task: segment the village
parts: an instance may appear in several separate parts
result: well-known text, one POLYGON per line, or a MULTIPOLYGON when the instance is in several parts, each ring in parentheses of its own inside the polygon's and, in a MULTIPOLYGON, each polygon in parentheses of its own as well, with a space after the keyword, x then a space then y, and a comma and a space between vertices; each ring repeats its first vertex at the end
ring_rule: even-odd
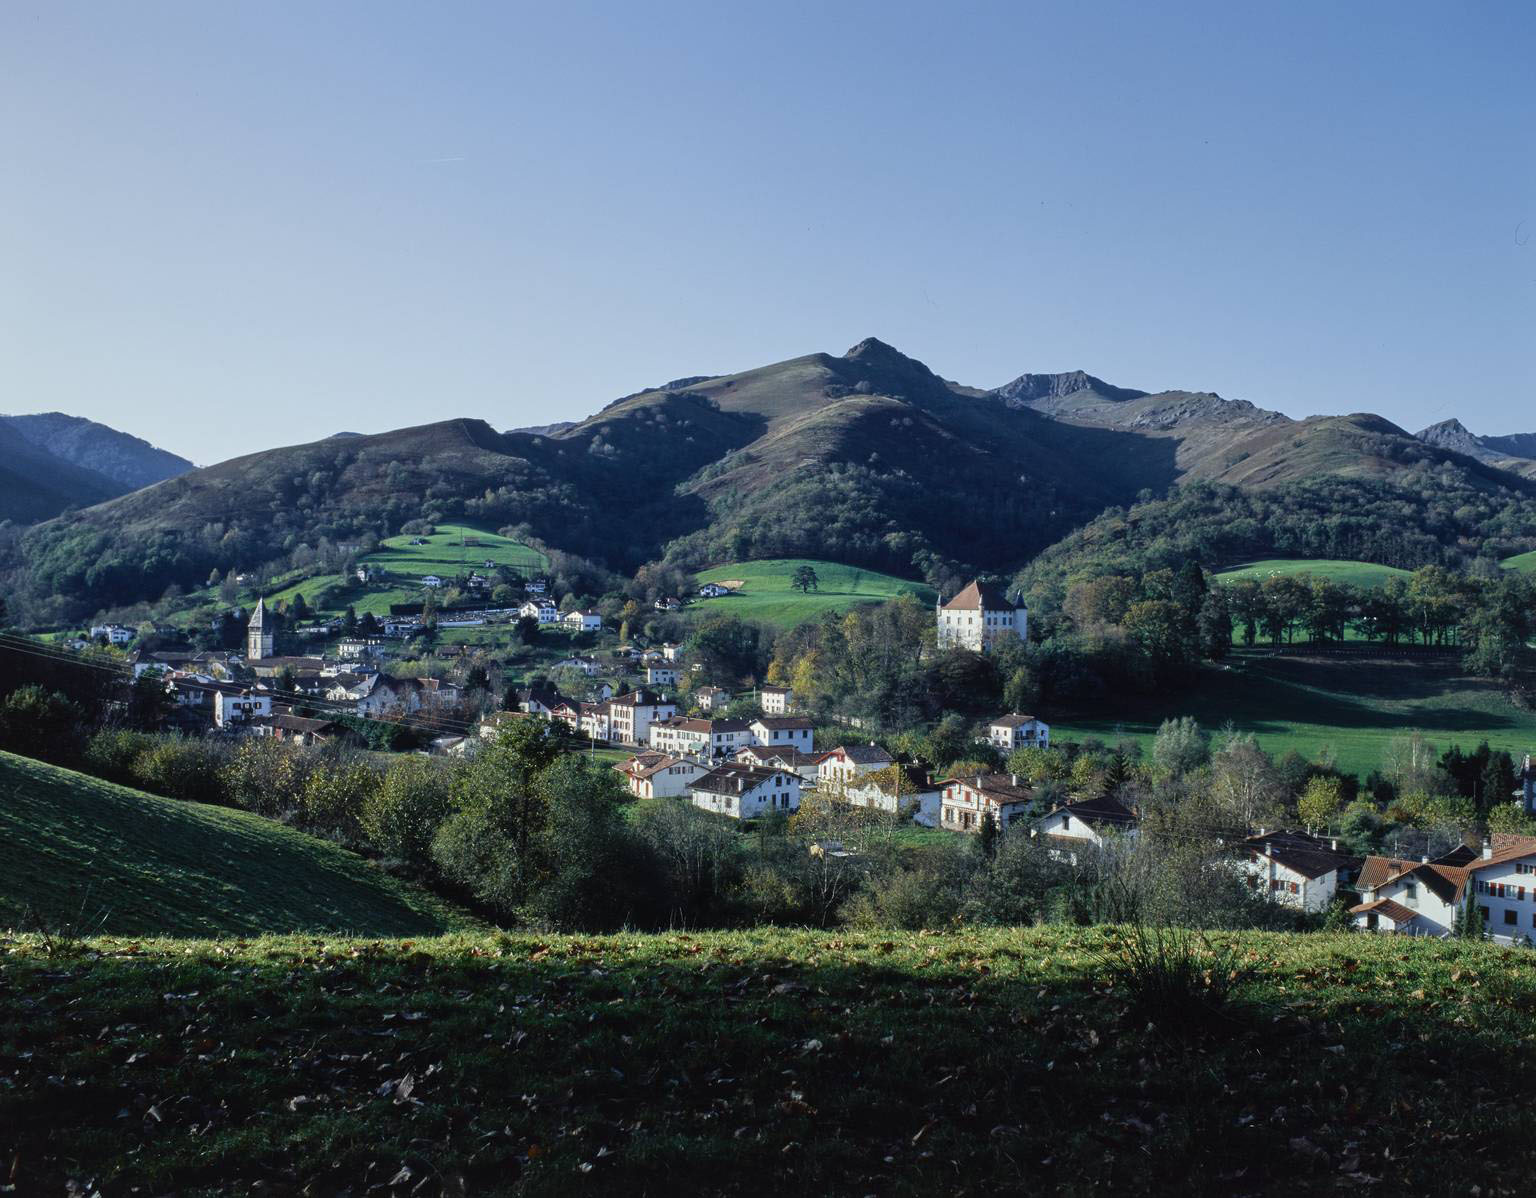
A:
MULTIPOLYGON (((123 648, 135 679, 163 679, 171 726, 191 735, 270 738, 311 746, 367 747, 371 727, 411 729, 419 753, 461 758, 472 755, 511 721, 544 718, 563 729, 573 750, 604 755, 635 800, 684 802, 728 821, 788 819, 810 800, 868 811, 942 835, 1023 834, 1045 846, 1051 858, 1074 868, 1137 840, 1142 812, 1112 794, 1047 793, 1016 773, 982 769, 948 772, 894 753, 874 739, 823 725, 799 710, 792 687, 753 680, 743 687, 702 681, 685 639, 644 647, 617 639, 597 609, 560 603, 548 579, 529 576, 510 601, 502 584, 499 601, 433 606, 430 596, 441 588, 485 594, 489 579, 473 571, 458 580, 430 574, 419 579, 425 601, 376 619, 284 629, 281 640, 306 644, 304 653, 277 654, 282 621, 259 598, 244 624, 244 651, 132 650, 143 630, 116 624, 93 626, 90 641, 123 648), (391 670, 413 638, 445 628, 497 627, 556 630, 581 647, 557 657, 525 684, 507 686, 497 711, 482 666, 420 675, 391 670), (816 743, 831 730, 836 743, 816 743)), ((1410 858, 1350 853, 1336 838, 1301 829, 1260 826, 1221 834, 1223 853, 1254 892, 1287 909, 1315 917, 1344 902, 1351 925, 1365 931, 1435 937, 1454 935, 1472 910, 1490 938, 1516 944, 1536 941, 1536 837, 1494 831, 1483 843, 1410 858)), ((934 607, 933 644, 939 649, 988 655, 1007 639, 1028 637, 1028 609, 979 579, 934 607)), ((1051 724, 1037 715, 1014 711, 977 721, 971 733, 978 756, 1000 764, 1021 750, 1051 750, 1051 724)), ((693 600, 727 598, 732 588, 708 581, 689 597, 659 596, 652 605, 659 614, 679 613, 693 600)), ((1514 796, 1527 814, 1536 814, 1536 767, 1525 757, 1514 796)))

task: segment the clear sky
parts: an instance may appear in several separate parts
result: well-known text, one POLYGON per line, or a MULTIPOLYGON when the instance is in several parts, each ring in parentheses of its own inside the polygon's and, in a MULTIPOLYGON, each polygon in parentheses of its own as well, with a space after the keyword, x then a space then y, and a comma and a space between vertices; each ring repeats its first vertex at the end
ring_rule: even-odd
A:
POLYGON ((1411 429, 1455 414, 1478 432, 1536 431, 1536 5, 1510 4, 768 4, 74 3, 7 0, 0 20, 0 411, 63 410, 118 426, 204 463, 279 444, 470 414, 503 428, 584 416, 614 397, 682 375, 730 372, 879 335, 951 379, 994 387, 1023 372, 1084 369, 1126 387, 1210 389, 1295 414, 1373 409, 1411 429))

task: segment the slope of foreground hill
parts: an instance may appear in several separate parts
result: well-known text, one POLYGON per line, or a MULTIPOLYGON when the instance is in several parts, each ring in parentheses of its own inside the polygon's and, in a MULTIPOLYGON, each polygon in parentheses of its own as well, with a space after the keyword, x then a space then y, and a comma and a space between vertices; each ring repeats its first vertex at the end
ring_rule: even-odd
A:
POLYGON ((1164 1034, 1105 967, 1122 931, 1037 929, 932 934, 767 931, 610 937, 460 936, 409 944, 287 937, 246 943, 93 941, 80 956, 48 958, 36 940, 0 940, 0 1152, 24 1192, 231 1194, 938 1194, 1059 1193, 1276 1195, 1306 1193, 1491 1194, 1527 1192, 1536 1066, 1528 1013, 1536 999, 1536 955, 1477 944, 1331 935, 1218 934, 1254 976, 1231 1011, 1164 1034))
POLYGON ((248 813, 166 799, 0 751, 0 844, 6 849, 0 872, 0 927, 84 928, 122 935, 251 935, 282 930, 366 935, 429 935, 466 926, 440 903, 396 880, 340 847, 248 813))

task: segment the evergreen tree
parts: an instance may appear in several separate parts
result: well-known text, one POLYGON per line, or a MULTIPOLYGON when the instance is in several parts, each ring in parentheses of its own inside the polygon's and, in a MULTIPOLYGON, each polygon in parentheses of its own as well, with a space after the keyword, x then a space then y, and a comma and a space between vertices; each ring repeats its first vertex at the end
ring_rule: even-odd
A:
POLYGON ((990 861, 995 857, 999 835, 999 830, 997 822, 990 812, 984 809, 981 816, 981 821, 978 838, 978 848, 983 860, 990 861))

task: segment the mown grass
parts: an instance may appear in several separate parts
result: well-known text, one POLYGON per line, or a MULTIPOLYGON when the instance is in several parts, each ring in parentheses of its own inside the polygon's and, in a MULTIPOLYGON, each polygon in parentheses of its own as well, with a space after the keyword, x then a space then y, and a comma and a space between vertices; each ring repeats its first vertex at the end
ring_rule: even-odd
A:
POLYGON ((1308 574, 1359 587, 1380 587, 1393 577, 1409 577, 1410 571, 1369 562, 1331 559, 1269 559, 1234 566, 1215 575, 1215 581, 1226 583, 1247 579, 1262 582, 1270 576, 1308 574))
POLYGON ((0 927, 16 928, 30 922, 127 935, 195 936, 252 935, 270 931, 308 931, 370 935, 428 935, 468 927, 470 922, 424 892, 399 881, 341 847, 249 813, 165 799, 12 754, 0 753, 0 840, 6 858, 0 870, 0 927))
POLYGON ((727 611, 746 619, 785 629, 815 619, 828 610, 844 611, 857 604, 885 602, 904 592, 914 594, 924 605, 933 605, 937 593, 927 584, 902 579, 875 571, 814 559, 768 559, 715 567, 700 573, 696 582, 741 582, 741 586, 731 596, 697 601, 687 610, 695 614, 727 611), (790 585, 797 568, 809 565, 818 573, 818 589, 801 594, 790 585))
POLYGON ((1536 550, 1504 559, 1501 564, 1504 569, 1514 570, 1524 573, 1531 573, 1536 572, 1536 550))
POLYGON ((1442 750, 1457 742, 1468 751, 1483 740, 1518 757, 1536 748, 1536 714, 1513 706, 1496 683, 1459 674, 1455 659, 1338 655, 1292 656, 1257 652, 1236 654, 1227 668, 1208 668, 1195 686, 1178 696, 1111 696, 1091 711, 1068 713, 1051 723, 1054 741, 1095 737, 1112 742, 1121 738, 1141 742, 1147 751, 1163 719, 1190 714, 1212 732, 1231 724, 1240 732, 1253 732, 1264 748, 1277 755, 1293 749, 1314 760, 1326 745, 1343 770, 1364 776, 1380 766, 1392 738, 1417 729, 1442 750))
POLYGON ((1526 1193, 1536 1107, 1519 1099, 1536 1081, 1530 1009, 1536 1004, 1536 954, 1475 944, 1350 936, 1215 935, 1252 976, 1210 1025, 1165 1035, 1113 980, 1125 936, 1116 929, 1029 929, 922 934, 775 931, 588 937, 514 935, 383 942, 288 937, 247 941, 98 941, 74 959, 49 958, 35 939, 0 940, 0 1148, 20 1193, 62 1193, 70 1180, 105 1193, 703 1194, 1286 1194, 1344 1191, 1425 1195, 1526 1193))

